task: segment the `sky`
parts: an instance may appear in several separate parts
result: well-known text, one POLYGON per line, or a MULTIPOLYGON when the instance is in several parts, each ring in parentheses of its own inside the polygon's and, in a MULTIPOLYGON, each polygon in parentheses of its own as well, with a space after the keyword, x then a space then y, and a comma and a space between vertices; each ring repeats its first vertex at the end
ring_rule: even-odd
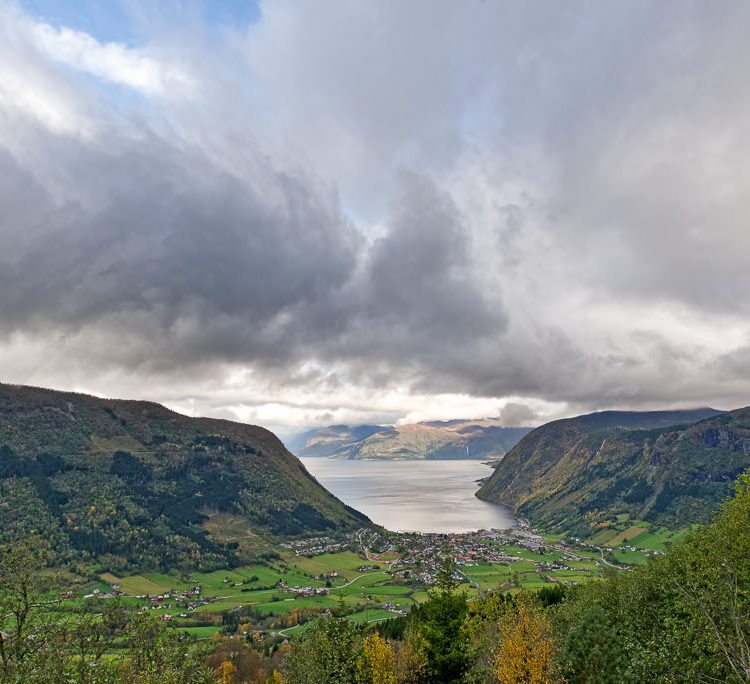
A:
POLYGON ((711 406, 727 409, 750 405, 750 174, 749 3, 678 0, 586 2, 476 0, 290 1, 0 0, 0 381, 156 401, 187 414, 223 417, 264 425, 283 435, 319 425, 491 417, 506 425, 531 425, 595 410, 711 406))

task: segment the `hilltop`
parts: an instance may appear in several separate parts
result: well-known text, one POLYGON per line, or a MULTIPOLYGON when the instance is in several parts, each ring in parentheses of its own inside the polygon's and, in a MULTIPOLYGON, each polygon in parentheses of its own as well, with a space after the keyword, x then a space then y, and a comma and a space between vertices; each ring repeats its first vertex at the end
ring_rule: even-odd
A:
POLYGON ((342 503, 322 487, 272 433, 260 427, 223 420, 186 417, 152 402, 103 399, 81 394, 0 384, 0 542, 36 535, 48 541, 57 553, 74 561, 96 560, 104 569, 143 568, 207 568, 232 566, 255 558, 269 549, 268 539, 352 528, 369 523, 366 517, 342 503))
POLYGON ((641 521, 677 529, 708 520, 710 514, 731 491, 732 484, 741 472, 750 465, 750 407, 725 413, 710 409, 648 413, 607 412, 556 421, 537 428, 520 441, 497 466, 493 474, 476 495, 480 498, 513 506, 517 514, 550 531, 566 531, 586 536, 619 521, 641 521))
POLYGON ((297 452, 300 457, 315 456, 342 459, 478 459, 495 459, 501 457, 533 428, 511 427, 502 427, 487 419, 426 422, 396 426, 331 426, 306 433, 303 442, 297 452))

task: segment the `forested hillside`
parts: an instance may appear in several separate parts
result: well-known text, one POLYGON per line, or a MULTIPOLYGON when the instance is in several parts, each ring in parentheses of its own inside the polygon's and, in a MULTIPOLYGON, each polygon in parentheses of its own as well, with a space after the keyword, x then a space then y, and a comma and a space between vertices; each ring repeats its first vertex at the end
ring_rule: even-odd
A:
MULTIPOLYGON (((750 407, 710 417, 688 424, 649 428, 665 418, 663 414, 598 414, 550 423, 533 431, 508 453, 485 485, 477 492, 480 498, 512 505, 518 514, 551 531, 567 531, 586 536, 618 517, 646 521, 676 529, 705 520, 729 492, 737 476, 750 465, 750 407)), ((700 412, 674 413, 674 419, 700 418, 700 412)))
POLYGON ((0 384, 0 542, 36 535, 48 540, 63 560, 95 560, 105 569, 139 568, 222 567, 246 561, 265 550, 264 538, 328 531, 362 525, 367 519, 326 492, 273 434, 263 428, 222 420, 185 417, 155 403, 101 399, 84 395, 0 384))

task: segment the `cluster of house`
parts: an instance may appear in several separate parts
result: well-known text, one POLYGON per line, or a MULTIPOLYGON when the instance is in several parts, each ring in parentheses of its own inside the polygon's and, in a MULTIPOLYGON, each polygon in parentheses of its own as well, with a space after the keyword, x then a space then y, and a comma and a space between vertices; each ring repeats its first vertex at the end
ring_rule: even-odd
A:
MULTIPOLYGON (((93 598, 102 599, 111 599, 116 598, 123 595, 119 590, 119 585, 116 584, 112 585, 112 591, 104 593, 98 589, 94 589, 91 593, 84 595, 83 599, 89 599, 93 598)), ((65 598, 72 598, 72 596, 66 595, 65 598)))
MULTIPOLYGON (((173 602, 183 607, 187 611, 180 614, 181 617, 187 617, 187 613, 193 612, 200 606, 207 605, 208 601, 201 596, 201 587, 198 585, 191 589, 179 591, 173 591, 153 596, 147 595, 140 595, 136 597, 148 601, 150 605, 142 607, 138 614, 146 613, 149 610, 170 610, 173 606, 173 602)), ((166 620, 170 620, 172 616, 164 614, 159 616, 159 619, 166 620)))
POLYGON ((277 585, 279 589, 287 593, 295 593, 307 597, 318 595, 326 596, 329 592, 326 587, 313 587, 309 585, 304 587, 287 585, 283 580, 280 580, 277 585))
POLYGON ((372 570, 380 570, 380 565, 365 564, 360 566, 357 569, 358 572, 364 572, 372 570))
MULTIPOLYGON (((623 544, 617 547, 617 549, 643 553, 647 556, 651 556, 664 555, 664 552, 658 550, 638 547, 623 544)), ((582 547, 587 547, 598 551, 602 550, 602 546, 595 544, 587 543, 576 537, 571 537, 572 540, 582 547)), ((613 547, 604 547, 604 550, 611 552, 613 551, 613 547)))
POLYGON ((398 605, 390 601, 386 601, 382 604, 382 608, 391 612, 401 615, 407 615, 408 611, 399 607, 398 605))
POLYGON ((418 570, 414 576, 428 583, 434 582, 434 570, 445 547, 450 548, 456 562, 462 565, 476 565, 480 562, 512 563, 521 560, 518 556, 510 555, 497 545, 522 547, 537 552, 543 549, 542 538, 523 529, 515 530, 503 530, 493 529, 459 534, 442 534, 418 533, 400 536, 399 543, 406 548, 400 560, 393 565, 418 565, 418 570), (419 569, 420 565, 427 566, 419 569))
POLYGON ((294 540, 282 543, 281 546, 289 550, 293 550, 297 556, 304 556, 311 557, 329 552, 334 552, 346 550, 351 544, 351 540, 340 540, 330 537, 314 537, 316 538, 294 540))
MULTIPOLYGON (((559 562, 552 563, 548 563, 536 561, 535 560, 534 565, 541 570, 562 570, 580 572, 590 572, 590 568, 577 568, 566 565, 559 562)), ((561 561, 568 560, 573 560, 571 559, 562 558, 561 561)))
MULTIPOLYGON (((635 551, 644 553, 647 556, 651 556, 664 555, 664 552, 658 550, 635 547, 628 545, 622 545, 616 548, 623 550, 627 550, 635 552, 635 551)), ((613 549, 609 547, 605 547, 607 551, 612 551, 613 549)))

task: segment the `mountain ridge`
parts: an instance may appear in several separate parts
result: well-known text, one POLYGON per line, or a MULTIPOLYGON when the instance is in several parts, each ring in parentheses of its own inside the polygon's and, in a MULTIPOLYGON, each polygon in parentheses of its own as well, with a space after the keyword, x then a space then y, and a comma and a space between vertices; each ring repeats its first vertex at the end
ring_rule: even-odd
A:
POLYGON ((269 548, 267 540, 293 535, 325 532, 370 524, 368 519, 327 492, 272 432, 260 427, 219 419, 186 417, 153 402, 98 398, 89 395, 0 383, 0 542, 15 536, 43 536, 58 552, 80 561, 93 558, 111 569, 169 567, 226 567, 245 561, 269 548))
POLYGON ((394 426, 331 426, 308 432, 303 445, 297 452, 300 457, 326 457, 338 459, 368 460, 419 459, 499 459, 523 436, 533 428, 517 428, 500 426, 487 419, 473 420, 434 421, 394 426))
POLYGON ((629 414, 628 426, 614 424, 622 416, 595 414, 552 422, 538 428, 525 437, 507 454, 477 493, 478 498, 511 505, 517 514, 550 531, 574 531, 580 536, 587 536, 599 526, 605 526, 618 515, 678 529, 707 520, 711 512, 730 491, 731 483, 750 463, 750 407, 720 413, 714 409, 700 409, 687 412, 653 412, 629 414), (666 425, 658 423, 682 417, 693 421, 666 425))

